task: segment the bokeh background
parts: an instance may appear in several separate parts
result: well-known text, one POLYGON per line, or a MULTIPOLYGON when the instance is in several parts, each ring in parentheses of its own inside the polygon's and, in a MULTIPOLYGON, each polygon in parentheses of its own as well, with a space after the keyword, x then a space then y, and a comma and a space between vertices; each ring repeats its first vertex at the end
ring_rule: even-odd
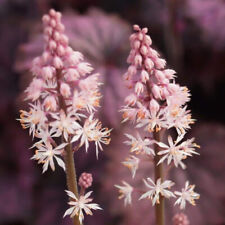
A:
MULTIPOLYGON (((85 218, 85 225, 137 225, 154 224, 154 211, 149 202, 143 202, 134 201, 133 205, 126 208, 123 207, 123 202, 117 199, 117 190, 112 186, 122 179, 129 180, 130 174, 120 163, 128 154, 128 149, 123 145, 124 137, 123 133, 129 130, 129 125, 121 125, 121 115, 118 111, 123 103, 123 99, 127 92, 123 85, 121 77, 127 67, 126 61, 129 51, 129 37, 133 23, 148 27, 153 41, 153 45, 168 62, 168 67, 173 68, 178 72, 178 82, 189 87, 193 96, 189 106, 197 121, 192 130, 188 133, 188 137, 195 136, 197 141, 201 146, 200 155, 186 161, 188 166, 185 171, 177 169, 171 171, 171 179, 175 180, 181 187, 187 178, 198 187, 196 189, 202 196, 195 207, 189 206, 186 211, 192 225, 225 225, 225 99, 225 4, 224 0, 86 0, 0 0, 0 225, 68 225, 72 223, 69 218, 62 219, 63 214, 67 207, 67 201, 64 191, 66 187, 64 172, 59 168, 54 173, 50 171, 41 176, 41 167, 29 159, 32 155, 32 150, 28 150, 32 143, 27 131, 22 130, 18 121, 18 110, 24 107, 23 96, 23 91, 28 84, 31 78, 29 71, 31 60, 42 52, 41 16, 52 7, 61 11, 71 46, 84 54, 87 60, 93 64, 97 71, 101 73, 104 84, 102 88, 102 107, 98 114, 104 125, 113 128, 111 145, 101 154, 99 161, 95 159, 94 149, 90 149, 88 155, 81 149, 75 156, 78 175, 85 171, 93 173, 94 179, 93 189, 95 202, 100 204, 104 211, 96 212, 94 216, 85 218)), ((179 209, 167 205, 167 224, 172 225, 171 218, 179 209)), ((152 173, 152 169, 142 166, 139 172, 139 177, 148 176, 152 173)))

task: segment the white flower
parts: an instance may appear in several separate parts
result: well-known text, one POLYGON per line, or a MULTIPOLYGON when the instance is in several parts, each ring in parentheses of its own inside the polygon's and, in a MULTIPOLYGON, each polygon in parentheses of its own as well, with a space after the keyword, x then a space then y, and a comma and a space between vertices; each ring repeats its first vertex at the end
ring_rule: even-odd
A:
POLYGON ((65 171, 65 165, 62 159, 57 156, 60 155, 61 155, 65 146, 67 145, 67 143, 63 143, 53 149, 52 145, 48 142, 44 145, 45 144, 39 144, 33 145, 38 148, 37 149, 35 155, 30 159, 38 160, 38 163, 43 163, 43 173, 46 172, 50 164, 51 169, 54 171, 55 171, 55 167, 54 160, 55 159, 59 166, 63 168, 65 171))
POLYGON ((124 199, 124 205, 126 206, 127 204, 131 204, 132 200, 132 199, 131 195, 133 191, 133 187, 126 182, 124 181, 121 182, 125 185, 124 186, 116 185, 114 185, 115 187, 119 189, 119 199, 125 198, 124 199))
POLYGON ((178 204, 180 207, 180 209, 184 209, 186 205, 186 201, 188 201, 190 204, 195 205, 195 200, 200 198, 200 195, 198 193, 194 192, 195 185, 189 185, 189 182, 187 181, 186 180, 185 187, 184 189, 183 187, 181 192, 175 191, 174 193, 179 196, 181 196, 176 200, 175 205, 178 204))
POLYGON ((38 144, 44 143, 45 145, 48 142, 53 140, 52 137, 54 137, 55 133, 53 130, 53 129, 48 130, 50 129, 46 126, 46 128, 44 128, 40 127, 35 133, 35 137, 41 139, 41 140, 35 143, 34 146, 38 144))
POLYGON ((183 135, 179 136, 178 136, 176 141, 174 143, 171 136, 168 136, 168 141, 169 145, 167 145, 161 142, 156 142, 160 147, 166 149, 158 152, 158 155, 163 155, 163 157, 159 160, 158 164, 162 163, 163 161, 167 159, 167 164, 169 165, 173 159, 173 161, 175 166, 178 167, 179 165, 184 169, 186 168, 185 164, 181 161, 184 159, 188 156, 192 156, 192 154, 199 154, 197 153, 196 153, 194 148, 192 147, 197 147, 199 146, 194 143, 193 144, 194 139, 190 139, 181 143, 182 144, 177 144, 183 139, 183 135))
POLYGON ((189 129, 190 129, 190 124, 193 124, 195 120, 191 118, 190 110, 186 110, 187 107, 186 106, 182 108, 180 107, 176 107, 170 108, 172 107, 167 107, 166 111, 167 117, 166 115, 168 126, 168 128, 175 127, 177 131, 178 135, 182 135, 185 134, 186 130, 189 129))
POLYGON ((139 165, 140 159, 134 156, 129 156, 129 158, 126 158, 126 161, 122 162, 123 165, 127 167, 129 167, 127 168, 131 171, 132 175, 132 178, 134 178, 139 165))
POLYGON ((148 118, 143 119, 139 119, 138 123, 136 127, 139 128, 145 126, 146 126, 145 129, 146 130, 149 132, 158 131, 162 129, 160 128, 167 128, 167 126, 165 116, 165 111, 162 109, 160 109, 158 113, 154 114, 148 113, 148 118))
POLYGON ((77 121, 76 123, 76 119, 73 115, 72 112, 71 112, 66 115, 64 111, 62 110, 60 110, 60 112, 56 114, 57 113, 51 113, 51 116, 56 120, 50 124, 53 132, 56 132, 55 137, 58 137, 63 134, 65 140, 68 141, 68 136, 75 133, 76 130, 81 127, 77 121))
POLYGON ((47 120, 47 118, 39 101, 35 104, 29 104, 30 106, 30 110, 29 112, 22 110, 20 110, 20 119, 18 119, 24 129, 29 128, 29 134, 34 136, 35 133, 38 128, 44 126, 44 125, 47 120))
POLYGON ((123 142, 128 145, 131 145, 131 149, 130 150, 131 152, 135 152, 136 154, 141 153, 143 153, 149 155, 155 155, 155 153, 153 149, 149 147, 149 146, 153 144, 153 141, 149 140, 151 139, 146 138, 143 140, 140 135, 141 134, 137 133, 137 138, 129 134, 124 134, 131 140, 123 142))
POLYGON ((83 211, 88 215, 93 215, 91 209, 95 210, 99 209, 100 211, 101 209, 98 204, 93 203, 89 203, 92 202, 92 199, 88 197, 91 195, 92 191, 89 192, 84 195, 79 196, 81 197, 76 197, 75 194, 70 191, 66 191, 68 196, 72 199, 68 202, 68 204, 73 207, 71 207, 65 212, 64 217, 68 215, 70 215, 71 218, 75 216, 79 216, 78 217, 81 225, 84 218, 84 214, 83 211))
POLYGON ((161 182, 161 178, 158 179, 155 185, 151 178, 147 178, 147 182, 145 179, 144 182, 145 184, 150 190, 145 193, 141 196, 139 200, 146 198, 150 198, 152 201, 152 205, 154 205, 160 203, 159 200, 160 194, 166 198, 175 197, 175 195, 170 191, 166 189, 170 189, 174 184, 174 182, 167 180, 163 182, 161 182))
POLYGON ((103 150, 101 143, 106 144, 106 145, 109 144, 110 140, 109 136, 111 131, 112 130, 108 130, 108 128, 102 128, 101 121, 100 123, 97 119, 93 119, 93 114, 91 114, 89 118, 85 120, 84 126, 79 129, 77 129, 75 134, 71 141, 72 142, 74 142, 81 138, 80 143, 80 148, 84 143, 85 145, 86 153, 89 146, 89 142, 94 141, 96 146, 96 156, 98 159, 98 148, 99 150, 99 147, 102 152, 103 150))

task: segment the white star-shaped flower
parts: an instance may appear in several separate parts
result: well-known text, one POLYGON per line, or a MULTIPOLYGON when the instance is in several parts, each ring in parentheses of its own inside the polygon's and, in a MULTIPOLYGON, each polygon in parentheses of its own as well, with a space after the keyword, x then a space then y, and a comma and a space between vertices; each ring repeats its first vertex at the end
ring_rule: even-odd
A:
POLYGON ((122 181, 122 182, 124 186, 116 185, 114 185, 115 187, 119 189, 119 199, 120 199, 124 198, 124 205, 126 206, 127 204, 131 204, 132 202, 132 196, 131 196, 133 191, 133 187, 126 182, 124 181, 122 181))
POLYGON ((149 187, 149 191, 148 191, 142 195, 141 196, 139 200, 146 198, 148 198, 152 200, 152 205, 154 205, 160 203, 159 200, 160 194, 166 198, 175 197, 175 196, 172 192, 167 189, 170 189, 174 184, 174 182, 167 180, 163 182, 161 182, 161 178, 157 179, 156 184, 155 184, 151 178, 147 178, 147 180, 143 180, 148 189, 149 187))
POLYGON ((79 196, 81 197, 76 197, 74 193, 70 191, 66 191, 67 195, 72 199, 68 203, 71 207, 65 211, 64 217, 68 215, 72 218, 75 216, 79 216, 78 217, 81 225, 84 218, 84 212, 88 215, 93 215, 91 209, 96 210, 101 210, 101 209, 98 204, 93 203, 89 203, 93 201, 91 200, 93 199, 89 198, 92 192, 92 191, 89 192, 84 195, 79 196))
POLYGON ((200 195, 198 193, 194 192, 195 185, 189 185, 189 182, 187 181, 186 180, 185 187, 181 189, 183 190, 181 192, 175 191, 174 193, 179 196, 181 196, 176 200, 175 205, 177 205, 177 203, 180 207, 180 209, 185 209, 186 203, 187 200, 190 204, 195 205, 195 200, 200 198, 200 195))

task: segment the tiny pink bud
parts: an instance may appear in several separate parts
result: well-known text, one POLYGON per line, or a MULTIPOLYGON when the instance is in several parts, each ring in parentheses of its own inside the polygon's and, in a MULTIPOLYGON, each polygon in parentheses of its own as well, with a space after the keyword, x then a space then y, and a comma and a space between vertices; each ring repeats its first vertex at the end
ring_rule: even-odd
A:
POLYGON ((176 76, 173 74, 176 74, 176 71, 171 69, 168 69, 164 70, 164 73, 167 79, 172 79, 176 76))
POLYGON ((142 29, 142 31, 145 35, 148 31, 148 27, 147 29, 146 27, 142 29))
POLYGON ((54 9, 50 9, 49 14, 50 16, 54 17, 56 15, 56 11, 54 9))
POLYGON ((52 34, 53 29, 49 26, 47 26, 44 30, 44 34, 49 36, 53 35, 52 34))
POLYGON ((69 63, 69 64, 73 65, 77 65, 83 58, 83 56, 80 52, 76 51, 74 51, 68 55, 68 59, 67 59, 69 63))
POLYGON ((149 52, 149 56, 155 59, 159 57, 159 53, 155 50, 151 48, 150 48, 149 52))
POLYGON ((51 19, 50 22, 50 26, 54 28, 55 26, 56 28, 56 23, 55 19, 51 19))
POLYGON ((178 213, 174 215, 173 220, 173 225, 189 225, 190 223, 188 218, 187 215, 186 215, 183 213, 178 213))
POLYGON ((51 54, 47 51, 45 50, 42 55, 42 59, 44 63, 47 63, 51 58, 51 54))
POLYGON ((137 67, 138 65, 141 66, 142 62, 142 56, 139 54, 137 54, 134 59, 134 62, 137 67))
POLYGON ((65 75, 65 79, 69 82, 73 81, 78 80, 78 79, 80 76, 78 71, 76 71, 78 70, 74 68, 70 68, 66 71, 65 75))
POLYGON ((140 31, 140 29, 139 25, 135 25, 137 24, 133 25, 133 29, 136 31, 140 31))
POLYGON ((152 44, 152 41, 149 35, 146 35, 145 38, 145 40, 144 40, 146 44, 147 46, 148 44, 148 46, 152 44))
POLYGON ((64 83, 63 82, 60 86, 60 93, 61 93, 63 97, 67 98, 71 95, 70 86, 68 84, 64 83))
POLYGON ((55 41, 59 41, 60 37, 60 33, 57 31, 56 30, 53 34, 53 37, 55 41))
POLYGON ((49 23, 50 19, 51 18, 47 15, 44 15, 42 18, 42 20, 45 25, 49 23))
POLYGON ((149 58, 146 58, 145 61, 145 66, 147 69, 149 71, 153 69, 154 65, 153 61, 149 58))
POLYGON ((162 98, 161 93, 160 87, 159 86, 154 84, 152 88, 152 92, 155 98, 157 99, 161 99, 162 98))
POLYGON ((63 63, 60 57, 56 56, 53 58, 53 64, 56 69, 59 69, 63 67, 63 63))
POLYGON ((60 12, 56 12, 55 17, 56 20, 59 21, 61 20, 62 14, 60 12))
POLYGON ((142 83, 141 82, 137 82, 135 85, 135 93, 136 91, 137 95, 141 95, 139 94, 142 93, 144 91, 144 87, 142 83))
POLYGON ((66 35, 62 34, 61 37, 60 42, 65 45, 68 45, 68 37, 66 35))
POLYGON ((59 56, 64 56, 66 51, 64 47, 64 46, 59 44, 57 48, 57 52, 59 56))
POLYGON ((170 93, 172 94, 177 92, 178 90, 179 92, 179 85, 172 83, 170 83, 170 85, 169 83, 167 87, 169 88, 167 88, 170 93))
POLYGON ((133 45, 135 50, 139 49, 140 45, 141 45, 140 41, 136 40, 135 40, 133 45))
POLYGON ((137 100, 137 96, 133 94, 128 95, 125 99, 125 103, 128 105, 132 105, 131 106, 135 105, 135 104, 137 100))
POLYGON ((165 83, 165 79, 166 81, 167 79, 162 71, 158 70, 155 70, 155 76, 160 83, 165 83))
POLYGON ((55 73, 55 68, 50 66, 46 66, 42 68, 41 74, 43 78, 47 80, 48 79, 52 79, 52 78, 55 73))
POLYGON ((128 70, 127 72, 130 78, 131 75, 131 77, 135 75, 137 71, 136 67, 132 65, 128 67, 128 70))
POLYGON ((49 43, 49 49, 52 51, 56 49, 57 45, 55 41, 54 40, 50 40, 49 43))
POLYGON ((159 111, 159 107, 160 107, 158 103, 155 99, 151 99, 149 105, 150 110, 152 115, 157 115, 155 114, 159 111))
POLYGON ((163 69, 165 67, 166 63, 166 61, 165 60, 160 58, 156 58, 155 61, 155 65, 157 69, 163 69))
POLYGON ((50 95, 51 96, 47 96, 44 101, 43 104, 46 110, 49 111, 49 110, 52 111, 56 111, 57 107, 57 103, 55 97, 50 95))
POLYGON ((61 23, 57 23, 56 28, 59 32, 63 32, 65 29, 64 25, 61 23))
POLYGON ((142 41, 144 36, 143 33, 139 32, 138 34, 138 38, 141 42, 142 41))
POLYGON ((141 79, 143 83, 147 83, 145 82, 149 80, 149 75, 147 71, 146 70, 142 70, 141 73, 141 79))
POLYGON ((148 52, 148 50, 147 46, 143 45, 142 46, 140 50, 143 55, 146 56, 148 52))
POLYGON ((86 172, 82 173, 80 177, 79 176, 79 181, 78 183, 80 187, 86 189, 90 187, 91 185, 92 187, 93 178, 91 173, 84 173, 86 172))

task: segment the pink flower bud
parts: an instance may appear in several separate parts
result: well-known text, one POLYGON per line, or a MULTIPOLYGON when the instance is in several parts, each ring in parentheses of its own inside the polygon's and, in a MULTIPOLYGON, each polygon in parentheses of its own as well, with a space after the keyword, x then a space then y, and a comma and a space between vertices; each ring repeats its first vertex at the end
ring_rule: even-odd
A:
POLYGON ((135 105, 135 104, 137 100, 137 96, 133 94, 128 95, 125 99, 125 103, 128 105, 132 105, 131 106, 135 105))
POLYGON ((140 50, 143 55, 146 56, 148 52, 148 50, 147 46, 143 45, 142 46, 140 50))
POLYGON ((149 80, 149 74, 146 70, 142 70, 141 73, 141 79, 143 83, 147 83, 145 82, 149 80))
POLYGON ((190 223, 187 216, 183 213, 178 213, 174 215, 173 220, 173 225, 189 225, 190 223))
POLYGON ((80 177, 79 178, 79 183, 78 181, 79 186, 85 189, 86 189, 91 186, 92 186, 93 178, 92 179, 92 174, 90 173, 84 173, 86 172, 82 173, 80 177))
POLYGON ((139 32, 138 34, 138 38, 141 42, 142 41, 144 36, 143 33, 139 32))
POLYGON ((51 53, 50 55, 49 51, 44 51, 42 55, 42 59, 45 64, 51 59, 51 53))
POLYGON ((68 37, 66 35, 62 34, 61 33, 61 37, 60 42, 65 45, 68 45, 68 37))
POLYGON ((168 69, 164 70, 164 73, 167 79, 172 79, 176 76, 173 74, 176 74, 176 71, 171 69, 168 69))
POLYGON ((162 99, 161 92, 161 90, 159 86, 154 84, 152 88, 152 92, 153 94, 156 99, 162 99))
POLYGON ((64 25, 60 23, 57 23, 56 28, 59 32, 63 32, 65 29, 64 25))
POLYGON ((136 74, 137 70, 135 66, 132 65, 128 67, 128 71, 127 72, 129 76, 130 77, 134 76, 136 74))
POLYGON ((133 29, 136 31, 140 31, 140 29, 139 25, 133 25, 133 29))
POLYGON ((38 99, 40 97, 42 89, 44 85, 44 83, 42 79, 38 79, 34 78, 32 82, 31 82, 29 86, 26 90, 27 94, 27 99, 32 99, 32 101, 34 101, 38 99))
POLYGON ((154 65, 153 61, 149 58, 146 58, 144 64, 145 62, 145 66, 147 69, 149 71, 153 69, 154 65))
POLYGON ((170 85, 169 83, 167 87, 169 88, 167 88, 170 93, 173 94, 177 92, 177 90, 178 92, 180 88, 179 85, 172 83, 170 83, 170 85))
POLYGON ((47 96, 44 101, 43 104, 46 110, 49 111, 49 110, 52 111, 56 111, 57 107, 57 103, 55 97, 50 95, 51 96, 47 96))
POLYGON ((50 26, 54 28, 55 26, 56 28, 56 23, 55 19, 51 19, 50 22, 50 26))
POLYGON ((42 18, 43 23, 46 25, 49 23, 50 19, 51 18, 47 15, 44 15, 42 18))
POLYGON ((70 68, 66 71, 65 75, 65 79, 69 82, 73 81, 78 80, 80 76, 78 71, 76 71, 78 70, 74 68, 70 68))
POLYGON ((58 55, 63 56, 64 56, 66 51, 65 50, 64 46, 62 45, 58 45, 57 50, 58 55))
POLYGON ((50 9, 49 14, 50 16, 55 17, 56 13, 57 12, 53 9, 50 9))
POLYGON ((165 80, 167 80, 167 78, 165 78, 165 76, 163 72, 159 70, 155 70, 155 76, 160 83, 165 83, 165 80))
POLYGON ((53 64, 56 69, 59 69, 63 67, 63 63, 60 57, 56 56, 53 58, 53 64))
POLYGON ((142 62, 142 56, 139 54, 137 54, 134 59, 134 62, 137 67, 138 65, 141 66, 142 62))
POLYGON ((50 36, 52 35, 52 31, 53 31, 52 27, 48 26, 44 29, 44 34, 50 36))
POLYGON ((144 91, 144 87, 142 83, 141 82, 137 82, 135 85, 135 93, 136 91, 137 95, 141 95, 139 94, 142 93, 144 91))
POLYGON ((43 78, 47 80, 48 79, 52 79, 54 74, 55 74, 55 68, 50 66, 45 66, 44 68, 43 66, 41 73, 43 78))
POLYGON ((157 69, 163 69, 165 67, 166 63, 166 61, 165 60, 160 58, 156 58, 155 61, 155 65, 157 69))
POLYGON ((152 115, 156 115, 159 110, 159 106, 160 107, 158 103, 155 99, 151 99, 149 105, 150 111, 152 115))
POLYGON ((57 31, 55 31, 53 35, 53 37, 55 41, 59 41, 61 36, 59 32, 57 31))
POLYGON ((154 59, 157 59, 159 57, 159 53, 155 50, 151 48, 150 48, 149 52, 149 56, 154 59))
POLYGON ((64 83, 63 82, 60 86, 60 93, 61 93, 63 97, 67 98, 71 95, 70 86, 68 84, 64 83))
POLYGON ((52 51, 56 49, 57 45, 55 41, 54 40, 50 40, 49 43, 49 49, 52 51))
POLYGON ((149 35, 146 35, 144 40, 146 44, 146 45, 150 46, 152 43, 152 41, 149 35))
POLYGON ((59 21, 61 20, 62 14, 60 12, 56 12, 55 17, 56 20, 59 21))
POLYGON ((135 50, 139 49, 141 44, 140 41, 136 40, 135 40, 133 44, 135 50))
POLYGON ((147 29, 146 27, 142 29, 142 31, 145 35, 148 31, 148 27, 147 29))

